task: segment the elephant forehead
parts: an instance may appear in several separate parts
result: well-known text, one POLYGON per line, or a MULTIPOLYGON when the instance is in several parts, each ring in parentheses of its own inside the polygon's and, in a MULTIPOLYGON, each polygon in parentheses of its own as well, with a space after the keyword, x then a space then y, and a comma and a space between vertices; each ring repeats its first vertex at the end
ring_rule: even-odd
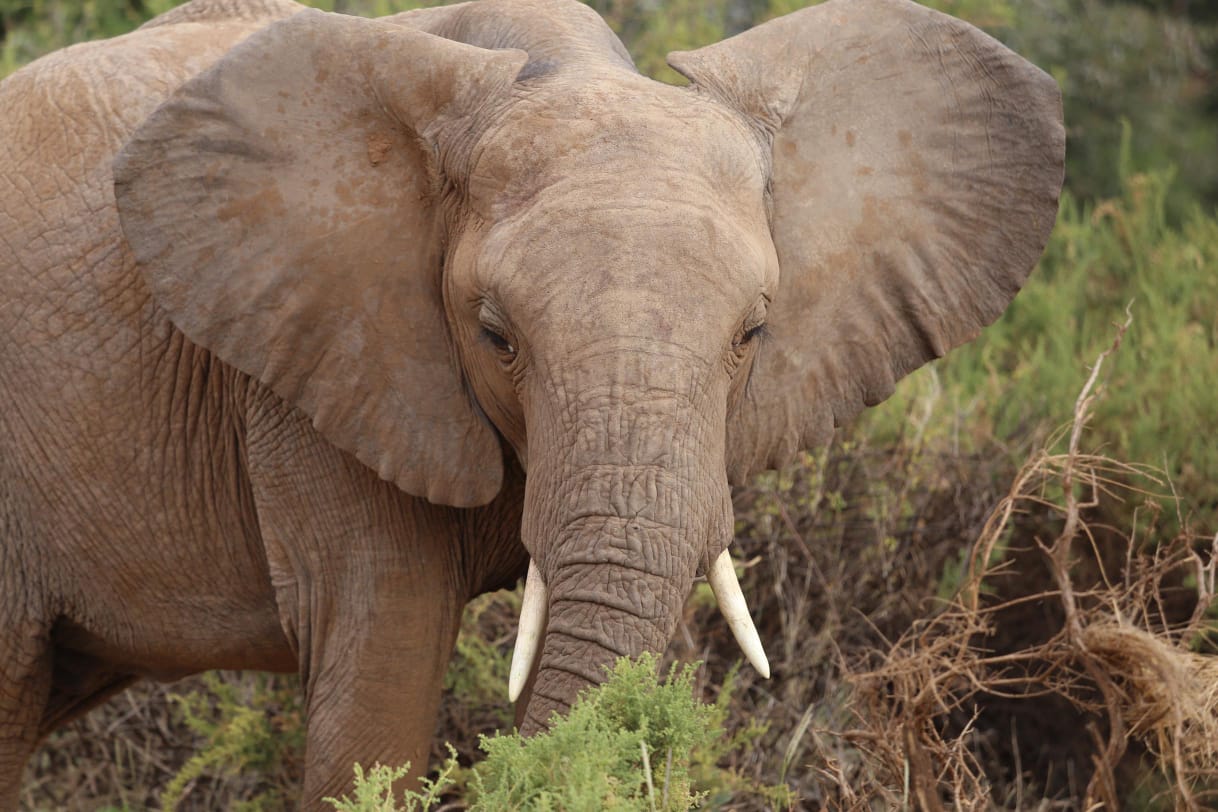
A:
POLYGON ((468 176, 471 198, 481 214, 492 221, 504 220, 530 206, 537 196, 557 186, 574 186, 596 195, 631 181, 637 193, 656 198, 680 198, 708 193, 759 198, 765 187, 764 153, 751 130, 734 114, 692 92, 639 77, 625 76, 576 84, 559 81, 521 94, 482 135, 468 176))
POLYGON ((574 193, 541 197, 528 213, 494 230, 484 246, 476 270, 478 287, 491 293, 517 316, 536 326, 578 324, 593 332, 602 327, 615 334, 624 329, 661 338, 689 331, 691 322, 715 335, 733 326, 760 294, 772 290, 777 285, 777 263, 762 213, 739 212, 711 198, 680 201, 642 197, 627 187, 603 198, 574 193))
POLYGON ((583 274, 595 267, 606 283, 637 287, 671 283, 662 270, 680 268, 717 274, 735 268, 761 273, 769 262, 769 240, 762 206, 746 208, 705 193, 692 196, 658 195, 624 181, 611 188, 605 187, 592 191, 573 186, 548 191, 518 216, 494 226, 482 252, 483 266, 529 268, 538 273, 583 274))

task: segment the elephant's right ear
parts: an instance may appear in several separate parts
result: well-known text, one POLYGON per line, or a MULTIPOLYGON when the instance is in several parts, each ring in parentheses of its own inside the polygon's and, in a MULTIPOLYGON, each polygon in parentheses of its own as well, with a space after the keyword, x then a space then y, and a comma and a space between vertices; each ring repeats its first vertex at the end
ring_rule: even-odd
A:
POLYGON ((479 109, 506 90, 527 58, 522 51, 487 51, 374 20, 305 11, 254 34, 206 72, 190 81, 141 126, 116 160, 115 189, 122 227, 155 299, 189 338, 258 380, 311 416, 318 431, 407 492, 445 505, 468 506, 488 502, 502 484, 501 453, 496 434, 473 404, 465 388, 444 314, 441 278, 443 230, 436 154, 449 130, 464 132, 479 109))

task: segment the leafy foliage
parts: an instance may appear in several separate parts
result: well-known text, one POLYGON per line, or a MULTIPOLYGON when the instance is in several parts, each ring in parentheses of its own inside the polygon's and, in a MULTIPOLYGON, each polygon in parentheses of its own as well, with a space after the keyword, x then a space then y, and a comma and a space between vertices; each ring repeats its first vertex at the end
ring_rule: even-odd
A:
POLYGON ((66 3, 59 0, 0 0, 0 78, 40 55, 77 42, 125 33, 156 14, 163 12, 178 4, 172 0, 84 0, 78 3, 66 3))
POLYGON ((182 721, 202 741, 195 754, 184 764, 165 788, 161 799, 164 809, 174 809, 188 793, 191 784, 202 777, 223 778, 258 776, 261 784, 248 798, 231 807, 239 812, 257 812, 282 808, 286 800, 285 789, 291 792, 304 749, 305 727, 297 692, 290 687, 285 690, 279 681, 268 675, 253 673, 239 680, 227 680, 217 671, 203 676, 203 687, 175 698, 182 721))
POLYGON ((408 775, 410 763, 397 767, 375 766, 367 775, 358 763, 354 766, 354 794, 339 799, 329 798, 324 799, 339 812, 428 812, 441 802, 444 790, 452 784, 451 774, 457 769, 457 753, 450 746, 448 759, 438 772, 436 778, 423 778, 421 791, 405 790, 402 795, 402 804, 398 804, 394 796, 394 784, 408 775))
MULTIPOLYGON (((556 718, 550 731, 526 740, 517 734, 482 737, 481 746, 487 757, 466 776, 473 812, 524 810, 542 812, 676 812, 754 794, 784 809, 795 800, 786 786, 760 786, 716 766, 723 756, 752 742, 762 730, 754 726, 730 737, 723 730, 731 694, 730 682, 714 705, 701 703, 693 696, 696 665, 672 666, 664 680, 656 680, 657 656, 645 655, 636 661, 620 659, 605 683, 584 693, 566 718, 556 718)), ((335 803, 338 812, 387 812, 431 808, 454 772, 455 752, 450 747, 450 757, 436 779, 425 781, 423 794, 406 792, 404 808, 393 801, 393 783, 407 772, 379 767, 366 776, 357 765, 354 797, 335 803)))
MULTIPOLYGON (((0 0, 0 78, 38 57, 74 43, 120 35, 132 30, 153 17, 181 4, 181 0, 56 0, 0 0)), ((364 16, 383 16, 412 9, 443 4, 442 0, 300 0, 303 4, 324 10, 364 16)))
MULTIPOLYGON (((1202 200, 1209 208, 1218 203, 1218 85, 1215 81, 1218 56, 1218 21, 1198 19, 1127 3, 1098 0, 1024 0, 1013 26, 1000 34, 1007 43, 1053 75, 1062 87, 1068 136, 1067 185, 1079 199, 1090 200, 1119 196, 1124 178, 1112 172, 1123 152, 1130 169, 1143 172, 1177 166, 1188 170, 1175 184, 1168 202, 1172 218, 1187 216, 1192 200, 1202 200), (1130 122, 1133 136, 1123 132, 1122 122, 1130 122)), ((1195 12, 1200 15, 1204 6, 1196 3, 1195 12)))
POLYGON ((550 732, 530 739, 501 735, 485 738, 481 744, 488 757, 479 765, 472 786, 476 809, 492 810, 517 809, 623 812, 630 810, 685 810, 699 796, 692 790, 688 769, 690 751, 705 737, 720 735, 712 708, 696 702, 692 696, 693 668, 673 669, 662 684, 654 680, 657 663, 653 656, 645 656, 636 663, 620 661, 603 687, 586 693, 565 719, 558 722, 550 732))
POLYGON ((511 662, 510 653, 502 643, 498 644, 481 633, 480 622, 487 611, 494 608, 518 617, 520 609, 520 594, 503 592, 498 594, 479 597, 467 605, 451 663, 445 677, 445 692, 461 697, 463 702, 496 708, 500 727, 508 727, 511 722, 510 707, 503 703, 511 662))

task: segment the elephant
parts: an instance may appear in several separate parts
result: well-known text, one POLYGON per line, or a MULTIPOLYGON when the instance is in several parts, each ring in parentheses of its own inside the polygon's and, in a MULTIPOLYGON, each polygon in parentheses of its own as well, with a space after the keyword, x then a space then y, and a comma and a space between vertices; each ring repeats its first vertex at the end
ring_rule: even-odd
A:
POLYGON ((0 809, 14 807, 24 763, 46 733, 141 678, 170 680, 213 667, 299 672, 307 713, 304 806, 345 791, 353 761, 425 765, 445 672, 465 603, 485 592, 526 582, 510 687, 524 734, 541 732, 619 657, 664 650, 695 579, 706 576, 747 659, 766 677, 770 669, 731 565, 732 488, 829 440, 838 426, 890 395, 898 379, 974 337, 1005 310, 1041 256, 1056 218, 1065 150, 1060 91, 1053 79, 971 25, 907 0, 829 0, 668 60, 687 86, 646 79, 601 17, 576 0, 482 0, 370 19, 310 10, 289 0, 192 0, 122 37, 65 48, 22 68, 0 85, 0 809))

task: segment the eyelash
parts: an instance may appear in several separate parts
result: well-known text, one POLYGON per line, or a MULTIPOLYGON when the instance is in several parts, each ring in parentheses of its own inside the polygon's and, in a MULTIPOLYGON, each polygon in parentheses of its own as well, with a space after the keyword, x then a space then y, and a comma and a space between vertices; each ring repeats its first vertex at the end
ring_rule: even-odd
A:
POLYGON ((482 338, 492 344, 499 352, 512 355, 516 355, 516 349, 508 340, 498 333, 483 325, 481 332, 482 338))
POLYGON ((762 323, 755 326, 749 329, 742 335, 740 343, 742 345, 746 344, 756 339, 763 339, 769 336, 769 331, 766 324, 762 323))

